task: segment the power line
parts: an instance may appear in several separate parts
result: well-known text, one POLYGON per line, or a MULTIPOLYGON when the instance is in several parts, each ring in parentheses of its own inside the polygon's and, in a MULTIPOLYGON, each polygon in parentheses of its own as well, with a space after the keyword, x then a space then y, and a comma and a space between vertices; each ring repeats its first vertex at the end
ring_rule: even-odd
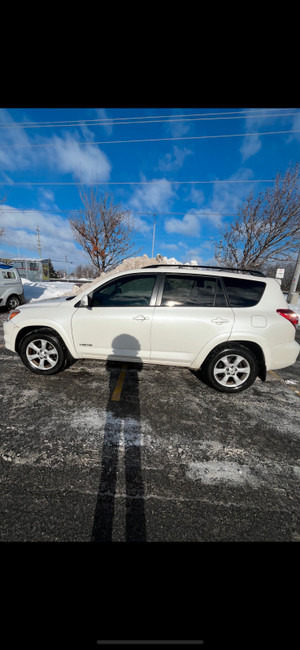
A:
MULTIPOLYGON (((153 119, 162 119, 175 120, 175 118, 180 118, 180 120, 185 121, 184 118, 198 117, 201 119, 208 116, 208 119, 218 116, 214 119, 224 119, 219 116, 241 115, 242 119, 246 117, 262 117, 260 113, 254 114, 254 111, 268 110, 271 111, 277 110, 284 111, 290 111, 296 109, 286 108, 272 108, 270 109, 244 109, 241 111, 234 111, 199 113, 185 113, 181 114, 141 116, 106 118, 91 118, 75 120, 42 121, 19 122, 14 122, 14 125, 9 122, 0 122, 0 127, 6 127, 13 128, 17 127, 22 128, 26 128, 56 126, 79 126, 84 124, 93 125, 104 125, 113 124, 126 121, 137 120, 136 124, 142 121, 148 122, 153 119), (253 112, 249 115, 244 114, 249 110, 253 112)), ((292 115, 297 113, 283 113, 276 115, 279 116, 292 115)), ((275 117, 274 112, 265 117, 275 117)))
MULTIPOLYGON (((76 141, 76 145, 83 146, 112 144, 129 143, 137 143, 154 142, 188 140, 195 140, 212 139, 225 138, 238 137, 255 136, 272 135, 285 134, 300 133, 300 129, 298 130, 270 131, 268 132, 241 133, 235 134, 223 134, 213 135, 191 136, 178 137, 156 138, 136 139, 120 140, 90 141, 87 142, 76 141)), ((49 142, 51 143, 29 144, 12 144, 6 145, 0 144, 0 148, 35 148, 56 146, 56 142, 49 142)))
MULTIPOLYGON (((244 180, 228 179, 224 180, 215 179, 217 180, 199 181, 187 181, 169 180, 166 182, 179 185, 186 184, 204 184, 227 183, 271 183, 275 182, 275 179, 260 179, 244 180)), ((13 182, 7 181, 9 182, 0 182, 0 186, 5 186, 9 185, 10 187, 19 186, 79 186, 77 182, 39 181, 13 182)), ((156 179, 151 181, 109 181, 80 183, 82 185, 104 186, 109 185, 153 185, 161 182, 162 181, 166 181, 166 179, 156 179)))
MULTIPOLYGON (((69 213, 73 213, 82 212, 84 209, 70 209, 62 210, 54 209, 44 210, 36 208, 19 209, 15 208, 9 209, 2 209, 2 212, 6 214, 11 213, 16 213, 37 212, 41 214, 47 214, 51 212, 64 214, 69 213)), ((195 212, 191 213, 195 216, 222 216, 231 217, 236 215, 219 212, 203 212, 195 212)), ((130 212, 131 214, 138 215, 149 216, 153 217, 154 212, 139 211, 141 212, 134 211, 130 209, 124 208, 124 211, 130 212)), ((164 216, 171 216, 184 215, 188 213, 188 211, 182 212, 163 212, 159 211, 159 215, 164 216)), ((157 210, 154 214, 158 214, 157 210)))
POLYGON ((44 123, 16 123, 12 124, 6 123, 0 123, 0 129, 13 129, 48 128, 60 128, 58 127, 68 128, 82 126, 94 126, 92 127, 103 126, 130 125, 143 124, 168 123, 205 121, 231 120, 251 118, 251 119, 260 118, 258 119, 265 118, 283 117, 296 115, 300 115, 300 111, 297 112, 264 114, 246 114, 233 116, 203 117, 187 117, 183 116, 179 117, 171 116, 158 116, 158 118, 152 119, 144 119, 140 118, 136 122, 137 118, 127 118, 129 121, 125 121, 126 118, 112 118, 104 121, 100 120, 85 120, 65 122, 64 121, 44 123))

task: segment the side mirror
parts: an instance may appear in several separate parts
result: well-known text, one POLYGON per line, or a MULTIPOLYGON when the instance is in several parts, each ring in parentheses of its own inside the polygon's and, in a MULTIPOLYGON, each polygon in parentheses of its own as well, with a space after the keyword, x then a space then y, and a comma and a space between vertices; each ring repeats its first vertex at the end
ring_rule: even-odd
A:
POLYGON ((89 305, 89 297, 87 294, 83 296, 80 303, 82 307, 88 307, 89 305))

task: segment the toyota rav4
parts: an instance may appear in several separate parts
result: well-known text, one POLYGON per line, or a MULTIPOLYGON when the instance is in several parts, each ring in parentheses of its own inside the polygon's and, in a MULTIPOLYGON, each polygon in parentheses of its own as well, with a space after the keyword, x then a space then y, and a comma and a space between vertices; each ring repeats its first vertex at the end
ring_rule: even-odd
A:
POLYGON ((78 294, 26 304, 10 312, 4 326, 5 347, 19 354, 26 367, 35 373, 46 375, 57 373, 79 359, 119 360, 129 362, 182 366, 197 371, 210 386, 222 392, 237 393, 249 387, 257 377, 264 381, 268 370, 283 368, 296 362, 300 347, 294 338, 299 318, 288 306, 277 281, 257 271, 210 267, 160 264, 132 271, 119 272, 82 287, 78 294))

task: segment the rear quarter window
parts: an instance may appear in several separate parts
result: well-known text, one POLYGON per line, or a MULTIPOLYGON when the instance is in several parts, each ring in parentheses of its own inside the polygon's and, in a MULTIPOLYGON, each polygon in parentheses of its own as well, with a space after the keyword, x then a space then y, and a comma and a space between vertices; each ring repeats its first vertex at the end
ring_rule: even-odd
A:
POLYGON ((223 281, 225 285, 230 307, 249 307, 257 305, 260 301, 265 290, 266 284, 267 283, 253 280, 249 280, 233 277, 223 277, 223 281))

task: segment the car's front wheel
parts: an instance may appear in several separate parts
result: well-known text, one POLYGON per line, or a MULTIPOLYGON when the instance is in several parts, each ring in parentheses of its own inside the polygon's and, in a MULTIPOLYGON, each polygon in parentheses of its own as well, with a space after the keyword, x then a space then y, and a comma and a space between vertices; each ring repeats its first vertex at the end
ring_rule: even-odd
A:
POLYGON ((66 367, 67 353, 61 341, 56 335, 46 331, 41 330, 37 330, 26 335, 22 340, 19 349, 19 353, 22 360, 26 367, 30 369, 34 373, 46 375, 51 375, 57 373, 66 367))
POLYGON ((203 367, 204 376, 210 386, 221 392, 234 393, 240 392, 248 388, 253 383, 257 376, 258 372, 258 363, 254 354, 247 347, 236 345, 238 346, 228 346, 214 351, 210 354, 203 367))

